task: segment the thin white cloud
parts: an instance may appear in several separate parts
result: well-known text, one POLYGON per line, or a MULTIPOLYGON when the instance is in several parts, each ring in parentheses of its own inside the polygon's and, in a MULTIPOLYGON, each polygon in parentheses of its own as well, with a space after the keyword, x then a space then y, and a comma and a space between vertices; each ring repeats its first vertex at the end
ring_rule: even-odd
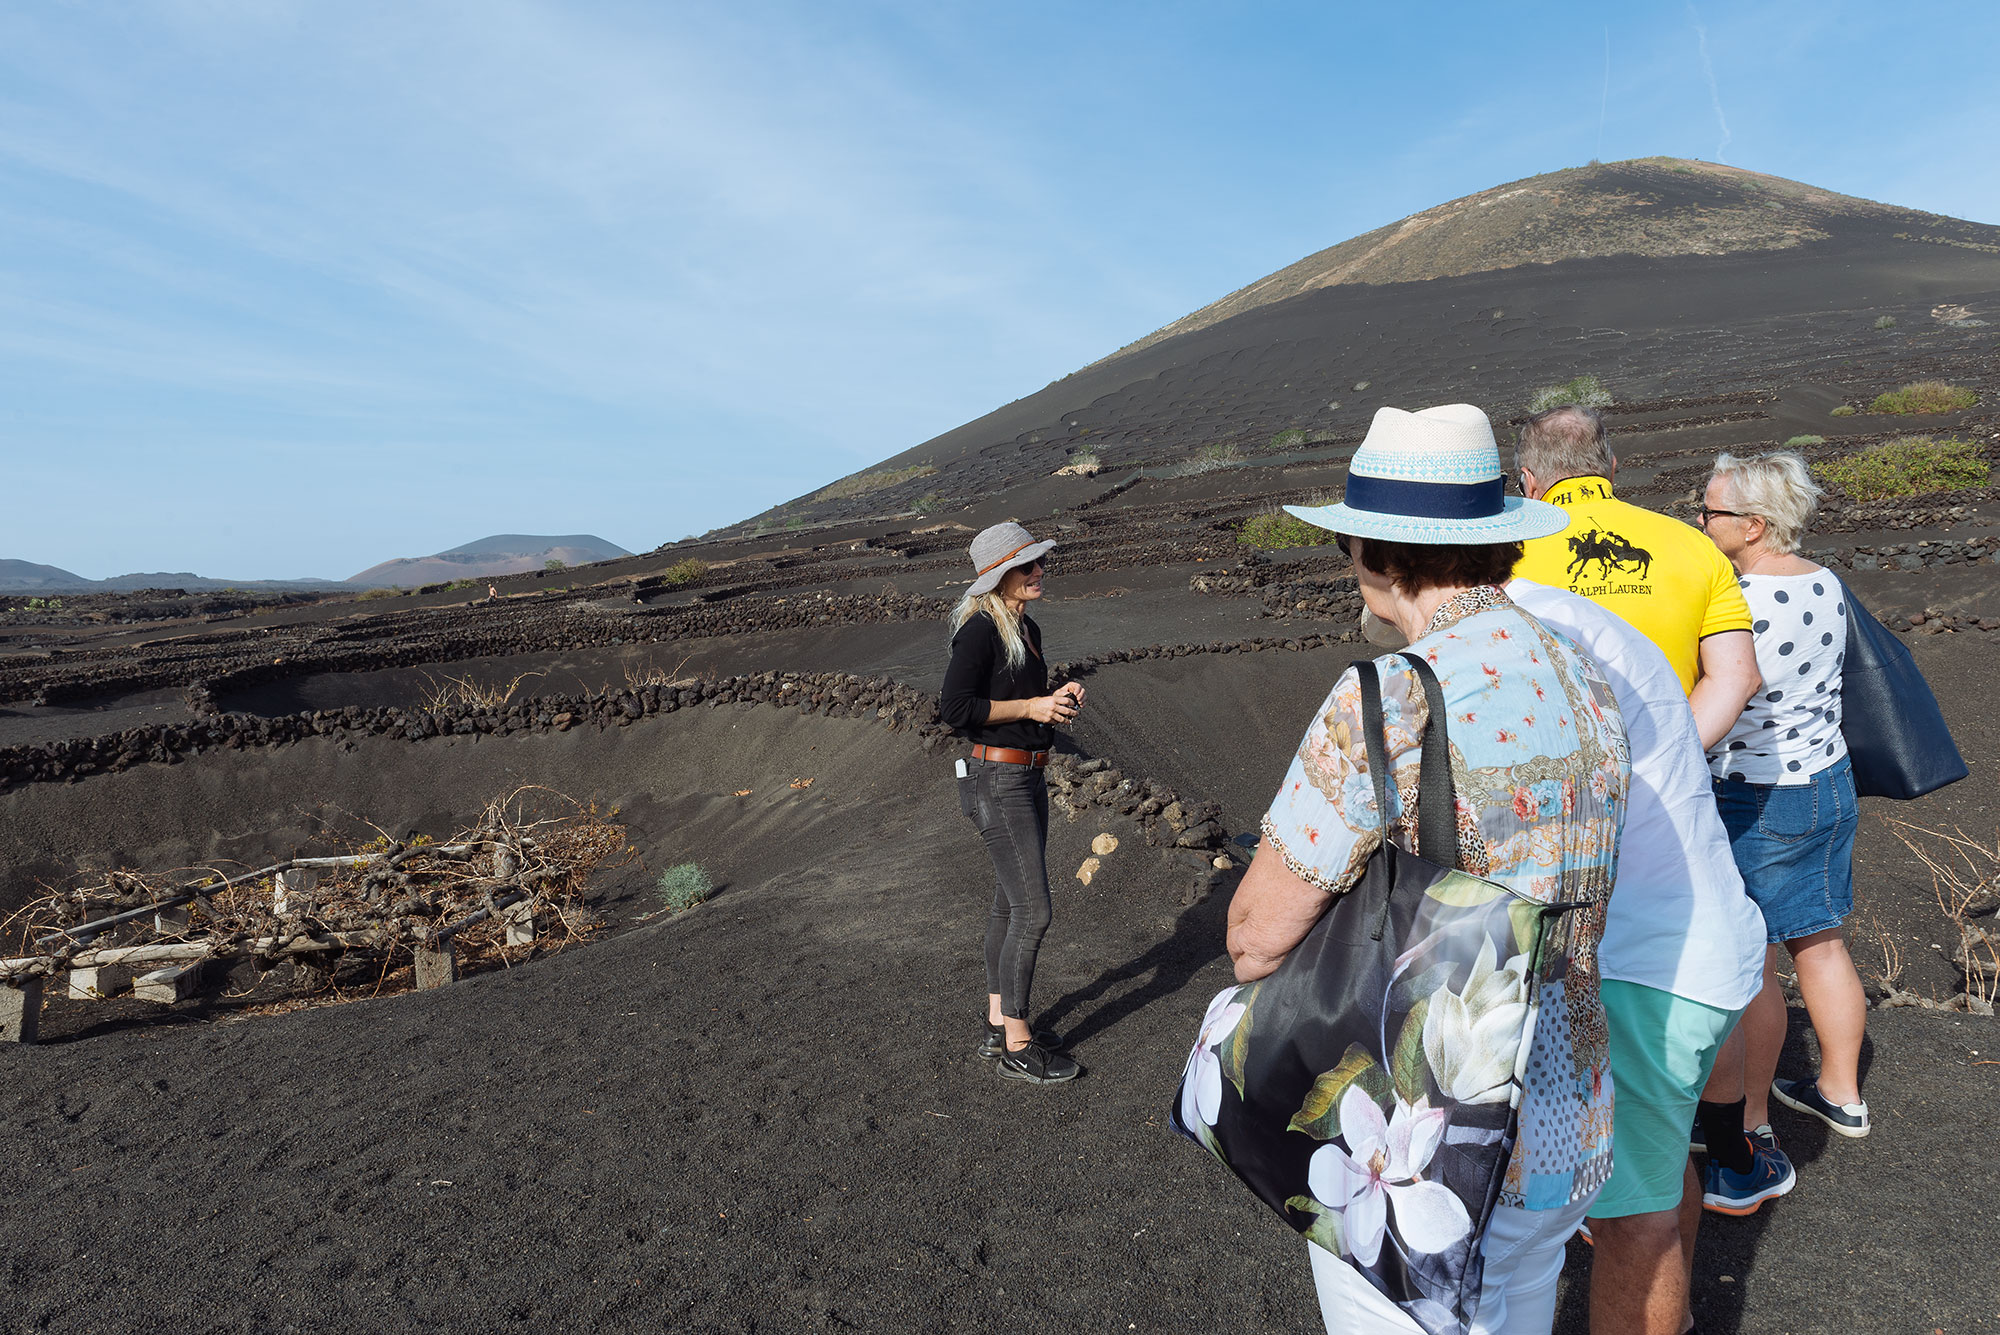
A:
POLYGON ((1690 5, 1688 9, 1697 38, 1699 57, 1710 94, 1712 107, 1721 136, 1715 150, 1716 162, 1727 162, 1726 150, 1732 138, 1720 97, 1719 88, 1709 53, 1706 29, 1694 7, 1690 5))

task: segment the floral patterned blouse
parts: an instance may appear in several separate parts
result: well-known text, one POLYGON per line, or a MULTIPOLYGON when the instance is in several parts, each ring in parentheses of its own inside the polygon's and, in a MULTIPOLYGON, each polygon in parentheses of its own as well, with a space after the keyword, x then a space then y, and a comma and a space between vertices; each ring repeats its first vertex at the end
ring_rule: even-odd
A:
MULTIPOLYGON (((1483 586, 1448 599, 1409 651, 1422 654, 1438 675, 1447 710, 1462 869, 1538 901, 1588 904, 1566 917, 1566 947, 1544 978, 1521 1102, 1520 1133, 1503 1189, 1502 1202, 1530 1209, 1555 1209, 1586 1197, 1607 1179, 1611 1164, 1611 1088, 1606 1021, 1599 997, 1596 955, 1614 875, 1630 773, 1629 747, 1613 694, 1595 664, 1577 646, 1517 606, 1497 587, 1483 586)), ((1366 755, 1358 680, 1352 668, 1342 675, 1308 731, 1262 824, 1263 835, 1301 879, 1329 893, 1342 893, 1357 881, 1381 837, 1366 755)), ((1378 658, 1390 770, 1391 829, 1398 845, 1417 853, 1420 745, 1429 709, 1415 674, 1400 655, 1378 658)))

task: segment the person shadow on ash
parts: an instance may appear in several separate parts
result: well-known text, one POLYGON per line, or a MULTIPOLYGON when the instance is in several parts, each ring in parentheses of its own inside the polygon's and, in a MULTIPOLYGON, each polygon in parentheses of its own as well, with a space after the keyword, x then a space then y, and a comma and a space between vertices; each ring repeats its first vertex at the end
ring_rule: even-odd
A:
POLYGON ((1208 886, 1180 911, 1168 936, 1138 956, 1102 970, 1096 977, 1056 999, 1042 1015, 1043 1021, 1064 1035, 1065 1044, 1076 1045, 1117 1025, 1155 1001, 1181 994, 1199 971, 1225 954, 1227 908, 1245 869, 1238 864, 1225 871, 1213 871, 1207 878, 1208 886), (1112 991, 1142 977, 1146 982, 1093 1009, 1089 1008, 1112 991), (1065 1023, 1072 1014, 1082 1013, 1073 1027, 1065 1023))

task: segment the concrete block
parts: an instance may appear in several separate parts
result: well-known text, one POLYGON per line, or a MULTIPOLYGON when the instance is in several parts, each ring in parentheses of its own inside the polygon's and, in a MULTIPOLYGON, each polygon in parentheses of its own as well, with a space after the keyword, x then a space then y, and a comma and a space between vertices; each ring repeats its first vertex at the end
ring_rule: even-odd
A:
POLYGON ((501 916, 506 925, 505 942, 506 946, 517 946, 532 945, 536 938, 536 925, 531 902, 524 901, 501 910, 501 916))
POLYGON ((33 978, 14 985, 0 985, 0 1042, 37 1043, 45 980, 33 978))
POLYGON ((319 872, 310 869, 294 868, 277 873, 274 884, 273 910, 281 916, 295 910, 297 899, 316 887, 319 879, 319 872))
POLYGON ((198 984, 202 961, 186 964, 172 965, 140 975, 133 980, 132 993, 135 998, 166 1004, 178 1002, 190 994, 198 984))
POLYGON ((420 990, 429 990, 449 985, 456 981, 455 945, 447 939, 435 951, 419 945, 415 950, 415 987, 420 990))
POLYGON ((73 1000, 94 1000, 109 997, 125 990, 134 981, 134 970, 114 964, 94 967, 72 969, 68 975, 67 996, 73 1000))

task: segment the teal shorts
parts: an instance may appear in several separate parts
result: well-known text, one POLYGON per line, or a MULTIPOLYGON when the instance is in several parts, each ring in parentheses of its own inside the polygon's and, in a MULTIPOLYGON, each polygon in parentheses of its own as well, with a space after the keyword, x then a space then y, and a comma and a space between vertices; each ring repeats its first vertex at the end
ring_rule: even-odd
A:
POLYGON ((1589 1211, 1592 1218, 1616 1218, 1677 1208, 1682 1198, 1684 1176, 1698 1100, 1719 1051, 1740 1015, 1646 986, 1610 979, 1601 981, 1601 994, 1609 1025, 1611 1070, 1613 1078, 1613 1173, 1589 1211))

